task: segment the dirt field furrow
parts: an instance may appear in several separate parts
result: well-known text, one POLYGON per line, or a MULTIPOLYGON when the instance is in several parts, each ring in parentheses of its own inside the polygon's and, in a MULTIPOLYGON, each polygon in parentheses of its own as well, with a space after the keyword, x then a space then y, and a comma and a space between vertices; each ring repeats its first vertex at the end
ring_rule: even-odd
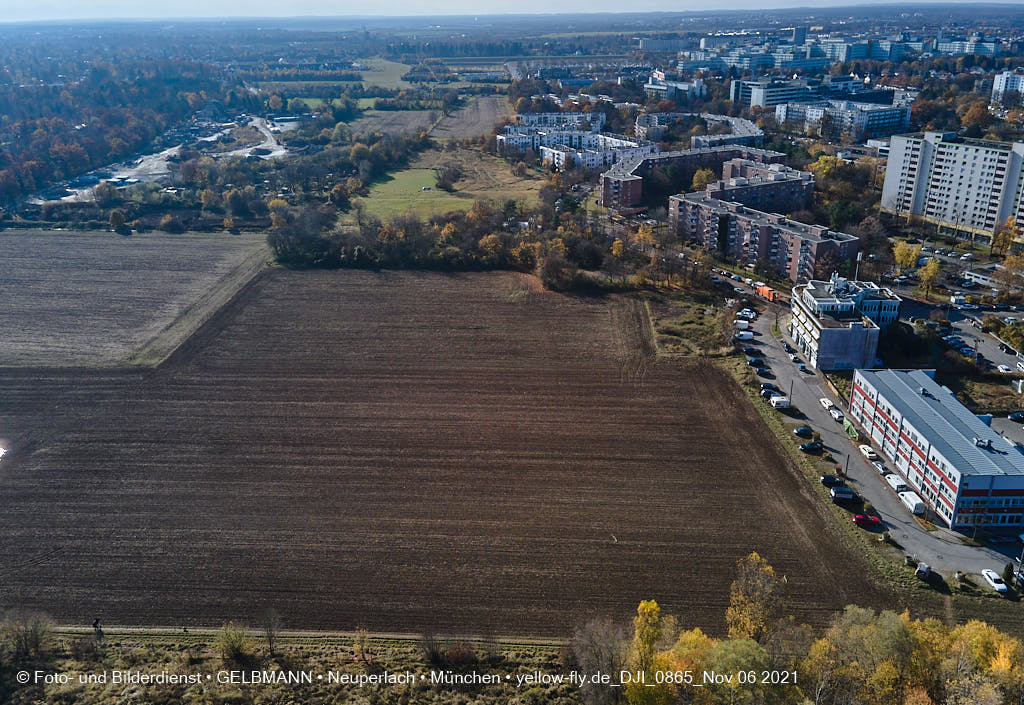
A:
POLYGON ((879 605, 887 601, 864 576, 865 568, 832 544, 822 513, 743 394, 728 375, 711 364, 654 358, 642 313, 634 302, 545 294, 521 275, 268 271, 258 276, 157 370, 0 369, 0 436, 17 439, 0 467, 0 542, 9 558, 0 567, 0 610, 16 605, 40 608, 73 623, 216 625, 228 619, 252 620, 264 606, 280 611, 288 627, 566 636, 578 621, 595 613, 627 618, 640 599, 653 598, 686 623, 720 634, 736 561, 756 549, 787 577, 789 609, 814 625, 848 602, 879 605))

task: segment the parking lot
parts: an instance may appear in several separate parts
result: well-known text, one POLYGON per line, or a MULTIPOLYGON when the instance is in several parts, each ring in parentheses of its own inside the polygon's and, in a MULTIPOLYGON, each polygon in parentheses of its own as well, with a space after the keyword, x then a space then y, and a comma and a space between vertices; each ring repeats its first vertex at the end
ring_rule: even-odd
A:
MULTIPOLYGON (((770 331, 775 319, 775 308, 769 307, 754 323, 755 340, 743 344, 754 344, 774 376, 770 381, 788 395, 800 416, 782 416, 790 430, 806 423, 820 434, 824 449, 834 456, 836 464, 845 469, 849 484, 866 502, 870 502, 895 541, 901 546, 904 553, 930 565, 939 572, 948 573, 958 570, 975 574, 986 568, 1000 571, 1007 561, 1019 556, 1022 544, 1015 542, 1000 546, 1000 552, 991 548, 971 546, 964 543, 960 534, 941 527, 930 532, 910 513, 878 472, 857 450, 857 444, 848 437, 841 422, 836 422, 818 400, 826 397, 842 409, 842 403, 826 390, 821 376, 813 371, 800 372, 782 345, 787 341, 775 338, 770 331)), ((785 310, 779 310, 780 328, 785 332, 785 310)), ((793 435, 793 443, 805 441, 793 435)))

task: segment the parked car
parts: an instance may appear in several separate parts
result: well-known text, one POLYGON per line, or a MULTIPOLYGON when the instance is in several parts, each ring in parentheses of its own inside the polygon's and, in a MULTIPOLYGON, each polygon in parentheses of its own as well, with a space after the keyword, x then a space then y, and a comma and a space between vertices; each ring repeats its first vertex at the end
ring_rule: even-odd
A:
POLYGON ((823 444, 819 442, 815 441, 809 441, 811 442, 804 443, 800 445, 800 450, 806 453, 820 453, 823 449, 823 444))
POLYGON ((738 331, 734 336, 735 340, 746 341, 753 340, 754 336, 753 332, 749 331, 738 331))
POLYGON ((774 378, 774 376, 770 369, 766 367, 759 367, 754 369, 758 376, 766 378, 774 378))
POLYGON ((763 358, 757 357, 748 359, 748 365, 753 367, 757 367, 764 366, 764 362, 763 358))
POLYGON ((924 563, 919 563, 915 569, 915 577, 926 582, 931 579, 932 572, 929 565, 924 563))
POLYGON ((876 453, 870 445, 864 444, 859 445, 859 449, 862 454, 866 458, 870 461, 874 461, 880 459, 876 453))
POLYGON ((1008 420, 1016 422, 1020 422, 1024 421, 1024 411, 1020 412, 1016 412, 1012 413, 1008 416, 1008 420))
POLYGON ((881 526, 882 522, 880 518, 873 515, 855 514, 852 519, 853 523, 862 528, 876 528, 881 526))
POLYGON ((761 397, 767 400, 769 400, 777 396, 783 396, 781 392, 777 390, 773 389, 765 389, 760 392, 761 397))
POLYGON ((1013 370, 1008 366, 1004 364, 997 365, 998 372, 1004 374, 1012 374, 1013 370))
POLYGON ((836 486, 831 488, 830 493, 831 498, 834 503, 853 501, 856 499, 856 495, 850 487, 842 486, 836 486))
POLYGON ((906 491, 897 494, 902 503, 915 515, 923 515, 925 510, 925 506, 922 500, 915 492, 910 491, 906 491))
POLYGON ((790 361, 791 361, 795 363, 800 361, 799 357, 795 354, 790 354, 789 357, 790 361))
POLYGON ((812 427, 805 425, 797 427, 793 431, 794 435, 804 438, 811 438, 813 435, 813 431, 812 427))
POLYGON ((834 407, 830 409, 829 408, 828 413, 833 420, 837 422, 842 422, 844 419, 844 415, 838 408, 834 407))
POLYGON ((780 394, 776 394, 769 398, 769 402, 773 408, 780 409, 788 409, 791 405, 790 399, 780 394))
POLYGON ((808 371, 806 365, 802 362, 798 362, 797 364, 796 362, 796 370, 802 373, 806 373, 808 371))
POLYGON ((826 487, 830 488, 838 486, 844 486, 845 484, 843 479, 833 475, 822 475, 819 479, 820 483, 826 487))
POLYGON ((756 356, 760 354, 760 350, 758 348, 751 346, 747 346, 742 349, 742 351, 744 354, 756 356))
POLYGON ((786 352, 791 354, 796 352, 796 351, 792 346, 787 343, 783 343, 783 347, 786 352))
POLYGON ((897 494, 908 491, 909 488, 897 474, 890 474, 885 476, 885 481, 897 494))
POLYGON ((765 382, 760 384, 761 391, 770 390, 778 392, 781 391, 777 385, 770 383, 765 382))
POLYGON ((964 253, 960 258, 960 260, 965 261, 969 261, 974 259, 974 256, 970 253, 964 253))
POLYGON ((871 462, 872 465, 880 475, 887 475, 888 471, 884 463, 880 460, 876 460, 871 462))
POLYGON ((1007 592, 1009 589, 998 573, 990 569, 984 569, 980 572, 983 578, 996 592, 1003 594, 1007 592))
POLYGON ((826 398, 819 398, 819 402, 822 407, 827 410, 831 409, 835 405, 830 399, 826 398))

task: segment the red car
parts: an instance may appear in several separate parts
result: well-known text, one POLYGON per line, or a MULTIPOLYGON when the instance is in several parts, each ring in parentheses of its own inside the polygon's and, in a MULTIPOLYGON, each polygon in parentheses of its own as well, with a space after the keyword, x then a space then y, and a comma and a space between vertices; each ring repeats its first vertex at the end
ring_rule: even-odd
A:
POLYGON ((873 528, 881 526, 882 522, 879 517, 872 515, 857 514, 852 517, 853 523, 863 528, 873 528))

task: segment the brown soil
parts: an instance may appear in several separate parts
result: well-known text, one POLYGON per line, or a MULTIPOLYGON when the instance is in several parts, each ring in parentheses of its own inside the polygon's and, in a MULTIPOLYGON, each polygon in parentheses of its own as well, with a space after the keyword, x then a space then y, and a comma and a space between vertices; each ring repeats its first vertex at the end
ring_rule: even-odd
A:
POLYGON ((818 625, 845 603, 885 604, 857 561, 833 546, 820 506, 737 385, 714 364, 655 358, 643 309, 632 300, 576 298, 537 291, 525 277, 500 273, 459 275, 271 270, 261 274, 156 371, 0 370, 0 431, 13 445, 0 467, 1 610, 15 605, 45 609, 66 623, 216 625, 228 619, 253 620, 265 606, 281 612, 288 627, 564 636, 587 615, 629 616, 640 599, 653 598, 684 622, 720 634, 736 561, 756 549, 787 578, 789 606, 798 618, 818 625))

